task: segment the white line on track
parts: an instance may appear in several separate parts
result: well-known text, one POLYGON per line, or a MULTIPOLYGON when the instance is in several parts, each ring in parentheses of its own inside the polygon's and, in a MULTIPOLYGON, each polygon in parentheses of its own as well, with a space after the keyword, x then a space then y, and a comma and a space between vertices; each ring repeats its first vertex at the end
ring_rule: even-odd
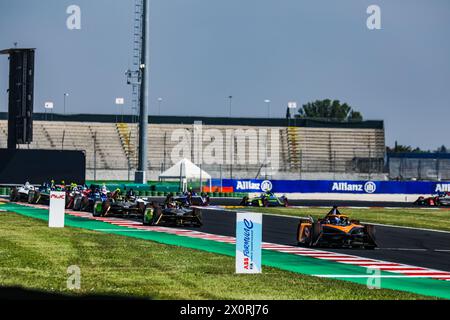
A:
MULTIPOLYGON (((426 276, 414 275, 413 276, 409 275, 403 275, 405 276, 399 275, 315 275, 313 276, 324 278, 430 278, 430 276, 426 276)), ((444 278, 446 277, 441 277, 444 278)))
POLYGON ((98 231, 111 232, 145 232, 148 230, 132 229, 101 229, 94 229, 94 231, 98 231))
POLYGON ((425 251, 429 251, 429 249, 413 248, 375 248, 378 250, 384 250, 401 251, 420 251, 424 252, 425 251))
POLYGON ((424 231, 436 232, 441 233, 445 233, 450 234, 450 231, 439 230, 433 229, 422 228, 403 226, 392 225, 386 224, 382 224, 369 222, 365 222, 361 221, 361 223, 365 224, 369 224, 377 226, 394 228, 405 229, 415 230, 424 231))

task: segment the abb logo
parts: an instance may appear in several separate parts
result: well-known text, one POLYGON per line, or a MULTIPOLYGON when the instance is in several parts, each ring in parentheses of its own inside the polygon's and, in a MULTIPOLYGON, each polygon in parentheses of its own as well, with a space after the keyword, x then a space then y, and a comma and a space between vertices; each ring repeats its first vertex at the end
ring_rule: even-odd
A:
POLYGON ((249 268, 250 262, 248 257, 245 257, 244 260, 244 269, 248 270, 249 268))
POLYGON ((53 199, 58 199, 62 200, 60 199, 65 199, 65 194, 58 195, 54 194, 51 194, 50 198, 53 199))

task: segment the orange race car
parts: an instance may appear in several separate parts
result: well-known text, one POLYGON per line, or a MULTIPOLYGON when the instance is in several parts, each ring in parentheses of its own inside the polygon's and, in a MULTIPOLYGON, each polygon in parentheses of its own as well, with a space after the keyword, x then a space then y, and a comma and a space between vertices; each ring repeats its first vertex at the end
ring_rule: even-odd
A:
POLYGON ((297 240, 299 246, 314 247, 330 247, 353 248, 357 248, 374 249, 377 245, 375 239, 375 230, 373 225, 364 225, 356 220, 349 220, 348 216, 340 213, 337 207, 333 207, 333 209, 322 219, 315 221, 312 217, 300 219, 297 232, 297 240))

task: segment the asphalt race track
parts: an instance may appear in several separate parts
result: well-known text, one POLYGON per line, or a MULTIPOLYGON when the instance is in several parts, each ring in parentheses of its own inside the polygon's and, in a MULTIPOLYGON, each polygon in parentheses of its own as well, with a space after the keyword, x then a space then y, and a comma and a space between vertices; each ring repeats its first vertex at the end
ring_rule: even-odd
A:
MULTIPOLYGON (((351 207, 400 207, 404 208, 413 207, 418 207, 412 203, 398 202, 383 202, 365 201, 343 200, 296 200, 292 199, 288 201, 290 206, 318 206, 331 207, 335 205, 342 207, 350 206, 351 207)), ((211 205, 239 206, 241 199, 233 198, 216 198, 211 200, 211 205)))
MULTIPOLYGON (((321 248, 321 250, 326 250, 375 259, 446 271, 450 271, 450 233, 426 231, 420 230, 403 228, 382 226, 376 226, 376 236, 379 248, 373 250, 351 249, 333 249, 321 248)), ((298 222, 298 218, 287 217, 268 215, 264 215, 263 220, 263 241, 280 244, 292 245, 296 245, 296 233, 298 222)), ((200 228, 193 228, 196 230, 208 233, 230 236, 235 236, 235 212, 216 209, 204 209, 202 213, 204 225, 200 228)))
MULTIPOLYGON (((389 207, 412 208, 417 208, 418 206, 412 203, 398 202, 384 202, 364 201, 342 200, 289 200, 289 204, 293 206, 319 206, 330 207, 334 205, 342 207, 389 207)), ((213 205, 234 206, 238 206, 242 200, 238 198, 211 198, 210 204, 213 205)), ((163 202, 165 198, 163 197, 149 197, 148 199, 151 201, 163 202)))

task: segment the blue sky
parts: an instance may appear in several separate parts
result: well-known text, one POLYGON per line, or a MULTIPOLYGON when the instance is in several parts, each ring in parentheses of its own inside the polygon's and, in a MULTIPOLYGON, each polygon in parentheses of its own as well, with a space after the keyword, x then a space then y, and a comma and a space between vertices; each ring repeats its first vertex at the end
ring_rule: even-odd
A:
MULTIPOLYGON (((265 99, 271 99, 271 116, 284 117, 287 101, 294 100, 301 104, 317 99, 330 98, 347 102, 369 119, 385 119, 387 144, 392 146, 395 141, 428 149, 447 143, 448 121, 450 113, 450 1, 446 0, 232 0, 152 0, 151 5, 151 45, 150 114, 158 114, 158 97, 162 97, 161 114, 228 116, 228 96, 233 95, 233 116, 266 117, 265 99), (382 15, 382 30, 369 31, 366 26, 366 8, 372 4, 380 5, 382 15)), ((11 47, 17 41, 20 47, 37 47, 36 64, 35 111, 43 111, 44 101, 54 101, 56 112, 63 112, 63 92, 69 92, 67 110, 72 113, 118 113, 115 97, 123 97, 130 104, 131 89, 126 83, 124 73, 131 65, 133 0, 0 0, 0 49, 11 47), (72 4, 81 6, 82 30, 69 31, 66 27, 66 8, 72 4)), ((6 111, 7 59, 0 56, 0 111, 6 111)), ((131 112, 127 104, 124 112, 131 112)))

